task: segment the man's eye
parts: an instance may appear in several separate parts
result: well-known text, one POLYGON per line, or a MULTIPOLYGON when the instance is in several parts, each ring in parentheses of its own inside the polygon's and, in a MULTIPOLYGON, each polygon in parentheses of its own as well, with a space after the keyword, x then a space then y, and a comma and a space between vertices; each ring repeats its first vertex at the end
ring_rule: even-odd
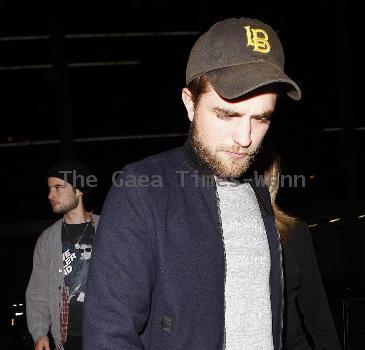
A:
POLYGON ((268 117, 259 117, 254 119, 262 123, 269 123, 271 119, 269 115, 268 117))

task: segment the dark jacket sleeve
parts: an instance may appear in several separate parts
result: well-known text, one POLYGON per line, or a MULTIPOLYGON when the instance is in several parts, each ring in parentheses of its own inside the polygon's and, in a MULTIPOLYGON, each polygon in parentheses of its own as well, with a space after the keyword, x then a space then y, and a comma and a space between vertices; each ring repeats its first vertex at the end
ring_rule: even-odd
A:
POLYGON ((300 268, 301 276, 300 285, 298 293, 298 304, 303 316, 305 325, 311 336, 319 349, 337 350, 341 349, 334 324, 319 270, 310 232, 304 223, 300 223, 297 228, 297 232, 292 233, 298 237, 293 238, 298 240, 302 246, 301 253, 298 260, 300 268))
POLYGON ((147 215, 147 208, 141 198, 138 187, 134 186, 131 180, 134 175, 127 175, 127 170, 118 179, 117 184, 112 187, 104 204, 93 247, 93 252, 85 296, 84 322, 83 327, 84 333, 83 348, 89 350, 131 350, 144 349, 140 336, 146 326, 150 310, 150 298, 154 283, 155 274, 154 253, 154 233, 147 215))

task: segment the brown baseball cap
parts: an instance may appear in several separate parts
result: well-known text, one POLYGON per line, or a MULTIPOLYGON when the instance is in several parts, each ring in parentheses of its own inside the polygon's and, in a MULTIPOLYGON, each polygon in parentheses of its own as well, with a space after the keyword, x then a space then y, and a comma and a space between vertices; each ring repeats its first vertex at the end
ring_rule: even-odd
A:
POLYGON ((299 86, 284 73, 284 52, 279 38, 275 31, 268 25, 256 19, 244 18, 229 18, 215 24, 197 40, 190 53, 186 71, 186 85, 199 76, 206 75, 210 83, 219 95, 227 99, 233 99, 244 95, 258 88, 274 83, 279 83, 288 96, 297 101, 302 97, 299 86))

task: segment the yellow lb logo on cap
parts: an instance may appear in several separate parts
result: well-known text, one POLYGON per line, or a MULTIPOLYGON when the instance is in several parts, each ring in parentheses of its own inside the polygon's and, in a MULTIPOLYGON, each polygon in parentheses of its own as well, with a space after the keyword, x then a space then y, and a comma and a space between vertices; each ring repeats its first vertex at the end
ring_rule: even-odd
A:
POLYGON ((254 29, 249 26, 245 26, 247 37, 247 46, 253 46, 253 51, 257 51, 262 53, 266 53, 270 52, 271 48, 270 44, 268 40, 268 35, 266 31, 262 29, 254 29))

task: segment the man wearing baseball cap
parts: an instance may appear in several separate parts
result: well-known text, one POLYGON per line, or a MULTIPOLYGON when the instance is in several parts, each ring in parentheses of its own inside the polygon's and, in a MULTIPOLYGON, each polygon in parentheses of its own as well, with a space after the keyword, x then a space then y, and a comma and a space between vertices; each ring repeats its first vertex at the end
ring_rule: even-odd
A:
POLYGON ((283 290, 279 236, 276 228, 268 190, 263 184, 257 184, 250 175, 254 159, 266 134, 279 93, 299 101, 301 95, 299 87, 284 72, 284 53, 278 36, 271 27, 257 20, 245 18, 230 18, 215 24, 198 39, 191 51, 186 70, 186 86, 182 91, 182 99, 191 123, 189 136, 184 146, 126 166, 121 173, 121 180, 129 178, 160 179, 159 183, 135 181, 133 186, 113 186, 104 205, 88 282, 84 324, 84 350, 119 349, 230 350, 281 349, 283 290))
POLYGON ((89 264, 95 232, 99 217, 85 210, 84 202, 90 194, 91 189, 95 184, 96 179, 82 163, 74 161, 62 161, 51 168, 47 173, 47 179, 49 191, 48 197, 54 213, 64 216, 43 232, 38 239, 34 250, 33 269, 26 293, 27 324, 35 344, 35 350, 50 350, 50 343, 47 336, 50 329, 56 349, 75 350, 82 350, 82 324, 83 308, 89 264))

